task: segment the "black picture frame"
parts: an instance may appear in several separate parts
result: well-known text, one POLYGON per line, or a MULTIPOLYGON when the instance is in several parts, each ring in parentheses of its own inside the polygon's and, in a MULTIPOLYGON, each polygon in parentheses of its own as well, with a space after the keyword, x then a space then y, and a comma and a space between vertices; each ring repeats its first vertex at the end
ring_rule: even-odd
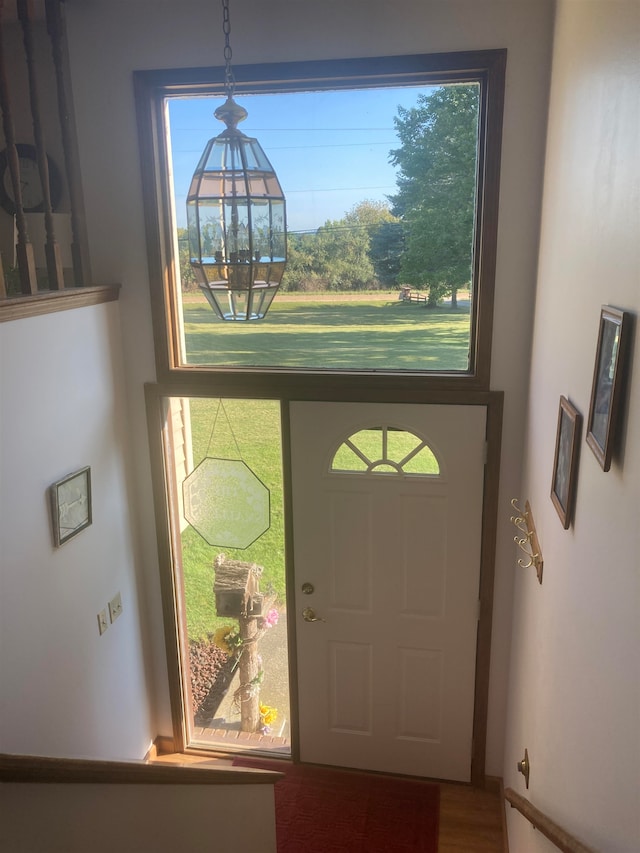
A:
POLYGON ((608 306, 602 306, 600 320, 591 396, 587 427, 586 441, 604 471, 609 471, 618 434, 629 338, 630 314, 622 310, 608 306))
POLYGON ((575 500, 580 438, 582 423, 582 415, 565 396, 561 396, 559 406, 551 491, 551 499, 563 525, 564 529, 568 529, 573 519, 575 500))
POLYGON ((65 543, 92 524, 91 468, 87 466, 67 476, 53 484, 49 490, 50 494, 54 543, 57 548, 65 543))

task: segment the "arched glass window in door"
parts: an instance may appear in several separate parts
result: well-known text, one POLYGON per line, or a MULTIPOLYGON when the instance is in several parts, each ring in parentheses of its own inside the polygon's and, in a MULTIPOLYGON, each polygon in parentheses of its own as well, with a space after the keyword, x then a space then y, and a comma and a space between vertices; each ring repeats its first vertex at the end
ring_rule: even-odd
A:
POLYGON ((436 477, 440 476, 440 466, 433 451, 424 439, 410 431, 390 426, 383 426, 358 430, 341 443, 333 457, 330 468, 332 472, 372 474, 380 475, 391 474, 414 475, 436 477))

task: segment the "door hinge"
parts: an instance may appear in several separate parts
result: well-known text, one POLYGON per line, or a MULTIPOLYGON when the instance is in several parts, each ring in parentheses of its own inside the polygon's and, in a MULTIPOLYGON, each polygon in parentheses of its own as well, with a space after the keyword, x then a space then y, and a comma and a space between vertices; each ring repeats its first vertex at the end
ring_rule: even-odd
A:
POLYGON ((487 465, 488 457, 488 441, 486 440, 484 441, 483 450, 483 464, 487 465))

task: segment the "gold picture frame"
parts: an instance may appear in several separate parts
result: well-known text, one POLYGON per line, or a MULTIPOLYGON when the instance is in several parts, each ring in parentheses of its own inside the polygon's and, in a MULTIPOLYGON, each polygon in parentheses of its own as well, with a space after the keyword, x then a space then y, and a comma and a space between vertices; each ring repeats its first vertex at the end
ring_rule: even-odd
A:
POLYGON ((54 543, 57 548, 92 524, 91 469, 87 466, 65 477, 51 486, 49 490, 50 494, 54 543))

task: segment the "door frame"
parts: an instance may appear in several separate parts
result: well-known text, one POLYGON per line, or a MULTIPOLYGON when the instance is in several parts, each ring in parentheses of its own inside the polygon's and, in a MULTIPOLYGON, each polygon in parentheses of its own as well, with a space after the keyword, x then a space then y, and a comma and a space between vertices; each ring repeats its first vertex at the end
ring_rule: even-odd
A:
MULTIPOLYGON (((288 601, 294 601, 292 491, 289 423, 289 402, 294 401, 410 403, 453 405, 479 405, 487 408, 486 457, 483 497, 479 595, 480 607, 477 638, 471 773, 471 785, 482 787, 485 781, 486 747, 497 524, 504 392, 455 390, 445 392, 418 388, 352 388, 347 394, 332 387, 329 376, 325 387, 296 388, 283 396, 281 387, 274 387, 265 377, 261 382, 251 379, 221 387, 213 379, 204 389, 201 384, 177 379, 168 383, 145 385, 145 392, 151 461, 151 472, 158 547, 158 555, 173 735, 172 749, 177 752, 204 754, 205 750, 190 748, 185 722, 189 699, 181 664, 183 653, 178 626, 178 613, 182 603, 174 572, 175 541, 175 514, 170 506, 175 497, 166 463, 169 441, 166 397, 210 397, 271 399, 280 400, 282 425, 286 591, 288 601)), ((293 762, 300 762, 297 698, 297 661, 293 653, 289 659, 291 714, 291 742, 293 762)), ((288 640, 290 649, 297 648, 295 620, 291 613, 288 618, 288 640)))

